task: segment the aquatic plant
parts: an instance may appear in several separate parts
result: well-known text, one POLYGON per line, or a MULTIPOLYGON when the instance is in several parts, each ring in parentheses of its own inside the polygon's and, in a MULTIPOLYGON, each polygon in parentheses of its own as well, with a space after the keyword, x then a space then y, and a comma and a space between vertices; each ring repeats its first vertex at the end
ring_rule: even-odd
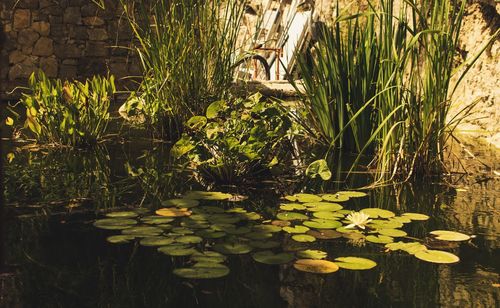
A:
POLYGON ((137 43, 135 49, 139 56, 143 71, 143 79, 137 93, 132 93, 126 110, 133 113, 137 111, 133 103, 141 102, 138 111, 145 116, 146 122, 159 136, 176 138, 182 130, 184 122, 193 115, 203 112, 210 102, 226 97, 232 82, 237 45, 237 37, 244 8, 244 0, 215 1, 191 0, 178 0, 135 1, 121 0, 128 21, 134 33, 137 43))
POLYGON ((353 228, 357 227, 364 230, 366 228, 366 224, 372 221, 369 215, 363 212, 350 212, 352 213, 348 214, 346 218, 350 223, 350 224, 344 227, 347 229, 353 228))
MULTIPOLYGON (((26 137, 34 136, 37 142, 71 146, 86 146, 95 144, 104 137, 110 121, 109 106, 116 90, 113 76, 107 77, 94 76, 84 82, 76 81, 70 82, 57 79, 52 80, 46 77, 44 73, 41 71, 37 73, 32 73, 29 79, 29 86, 23 94, 20 103, 25 110, 26 116, 22 131, 26 137)), ((11 113, 15 120, 10 117, 5 122, 9 125, 14 125, 23 118, 11 108, 11 113)))
POLYGON ((175 143, 171 151, 174 158, 189 164, 197 170, 204 177, 216 182, 223 182, 227 183, 240 181, 268 173, 274 168, 283 163, 290 152, 291 147, 289 137, 292 124, 288 114, 277 101, 263 99, 258 92, 246 99, 236 99, 228 102, 224 101, 217 101, 209 105, 204 116, 193 116, 186 123, 186 131, 180 140, 175 143))
MULTIPOLYGON (((330 25, 319 29, 318 41, 312 50, 310 59, 303 58, 298 65, 304 81, 303 104, 308 113, 307 121, 302 120, 304 126, 319 134, 318 141, 336 149, 349 150, 359 154, 373 154, 372 168, 377 172, 376 182, 380 183, 391 179, 406 180, 418 174, 436 175, 443 170, 442 162, 445 143, 456 125, 467 112, 468 108, 451 122, 446 122, 451 98, 456 85, 451 85, 451 77, 457 72, 459 81, 478 57, 492 41, 487 42, 479 54, 457 68, 456 55, 465 4, 465 0, 447 1, 404 1, 398 6, 391 1, 369 1, 369 8, 354 15, 339 13, 330 25)), ((500 34, 498 30, 493 39, 500 34)))

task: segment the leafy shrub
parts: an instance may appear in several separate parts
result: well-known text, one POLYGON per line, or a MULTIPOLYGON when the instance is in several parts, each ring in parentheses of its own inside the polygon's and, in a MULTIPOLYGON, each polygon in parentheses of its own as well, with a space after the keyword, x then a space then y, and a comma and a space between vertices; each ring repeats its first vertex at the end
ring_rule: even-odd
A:
MULTIPOLYGON (((26 118, 23 131, 27 136, 32 135, 40 142, 72 146, 79 146, 95 144, 106 133, 110 119, 109 106, 115 92, 114 76, 107 78, 98 76, 88 79, 83 83, 78 81, 71 82, 67 81, 63 83, 60 79, 52 80, 48 79, 42 71, 37 74, 33 73, 29 79, 28 92, 23 93, 20 102, 26 111, 26 118)), ((19 121, 21 116, 11 109, 13 116, 19 121)), ((14 120, 9 117, 6 121, 8 125, 14 125, 14 120)))
POLYGON ((174 158, 186 160, 205 177, 217 182, 235 182, 268 173, 285 159, 290 150, 289 136, 291 132, 292 123, 287 113, 277 101, 263 100, 258 92, 246 99, 237 99, 229 103, 225 101, 217 101, 208 106, 205 116, 193 116, 186 123, 186 131, 180 140, 176 142, 171 151, 174 158))

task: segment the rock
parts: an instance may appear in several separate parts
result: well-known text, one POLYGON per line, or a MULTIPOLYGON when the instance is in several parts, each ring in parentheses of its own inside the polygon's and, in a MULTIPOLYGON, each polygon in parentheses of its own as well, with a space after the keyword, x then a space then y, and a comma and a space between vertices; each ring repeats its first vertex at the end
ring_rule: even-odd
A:
POLYGON ((82 16, 80 11, 80 7, 67 7, 64 12, 63 18, 63 22, 69 24, 81 24, 82 22, 82 16))
POLYGON ((54 51, 53 44, 53 40, 49 38, 45 37, 41 37, 36 43, 33 49, 33 53, 32 54, 36 56, 48 56, 52 55, 54 51))
POLYGON ((77 66, 69 65, 62 65, 59 72, 59 77, 62 78, 73 78, 77 77, 77 66))
POLYGON ((103 42, 93 41, 88 41, 86 45, 86 56, 104 57, 108 55, 108 49, 106 45, 107 44, 103 42))
POLYGON ((20 0, 16 2, 16 7, 20 8, 37 9, 39 4, 39 1, 37 0, 20 0))
POLYGON ((9 71, 8 77, 10 81, 23 78, 28 78, 31 74, 33 72, 37 69, 34 63, 36 59, 37 58, 27 58, 26 60, 11 67, 9 71))
POLYGON ((48 77, 57 77, 58 73, 58 63, 56 59, 52 57, 48 57, 50 58, 41 58, 40 61, 40 68, 47 76, 48 77))
POLYGON ((40 36, 38 33, 31 29, 24 29, 19 32, 17 40, 20 45, 25 46, 33 46, 34 43, 38 40, 40 36))
POLYGON ((9 64, 15 64, 23 62, 27 57, 27 56, 20 51, 18 50, 14 50, 9 56, 9 64))
POLYGON ((84 25, 91 26, 101 26, 105 23, 103 19, 97 16, 93 16, 91 17, 84 17, 82 20, 84 25))
POLYGON ((18 9, 14 11, 13 22, 13 29, 18 30, 26 28, 30 26, 31 18, 31 13, 29 9, 18 9))
POLYGON ((103 28, 96 28, 92 29, 89 29, 87 30, 89 39, 93 41, 104 41, 108 39, 109 37, 107 31, 103 28))
POLYGON ((48 36, 50 33, 50 23, 43 21, 37 21, 39 22, 34 22, 32 25, 32 29, 38 33, 42 36, 48 36))

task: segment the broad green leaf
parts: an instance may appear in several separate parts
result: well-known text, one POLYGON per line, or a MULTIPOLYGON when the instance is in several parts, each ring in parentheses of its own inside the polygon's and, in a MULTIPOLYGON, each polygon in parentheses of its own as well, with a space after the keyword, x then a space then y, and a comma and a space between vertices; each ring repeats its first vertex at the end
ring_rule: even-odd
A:
POLYGON ((393 242, 394 239, 392 237, 384 235, 377 235, 379 236, 373 235, 368 235, 367 237, 366 235, 366 240, 370 242, 375 243, 384 244, 393 242))
POLYGON ((225 101, 219 100, 221 101, 216 101, 210 104, 207 109, 206 114, 206 118, 211 119, 218 117, 219 113, 223 112, 224 111, 228 108, 227 104, 225 101))
POLYGON ((302 259, 323 259, 327 257, 327 253, 323 251, 319 250, 313 250, 310 249, 306 250, 299 251, 296 253, 297 257, 298 257, 302 259))
POLYGON ((253 254, 252 253, 252 258, 257 262, 266 264, 271 265, 276 265, 283 264, 291 262, 294 258, 293 254, 289 253, 276 253, 276 254, 271 251, 260 251, 262 252, 257 252, 253 254))
POLYGON ((406 217, 412 220, 423 221, 428 220, 429 218, 429 216, 423 214, 417 213, 405 213, 401 215, 404 217, 406 217))
POLYGON ((316 241, 316 238, 313 236, 305 234, 297 234, 292 236, 292 239, 298 242, 312 242, 316 241))
POLYGON ((296 269, 300 271, 321 274, 325 274, 332 273, 338 271, 339 267, 336 263, 329 261, 324 260, 304 259, 299 259, 293 265, 296 269))
POLYGON ((186 122, 186 126, 190 129, 194 131, 198 131, 204 127, 207 123, 207 118, 203 116, 193 116, 186 122))
POLYGON ((402 237, 407 236, 407 233, 401 230, 395 229, 378 229, 375 231, 382 235, 390 236, 391 237, 402 237))
POLYGON ((308 166, 306 170, 306 176, 310 177, 311 178, 315 178, 319 175, 322 179, 326 181, 330 179, 331 179, 332 174, 325 159, 321 159, 315 161, 308 166))
POLYGON ((173 273, 178 276, 183 278, 190 279, 214 279, 223 277, 228 275, 230 271, 228 267, 221 264, 214 263, 218 266, 206 267, 179 268, 174 269, 173 273))
POLYGON ((466 241, 470 239, 470 236, 467 235, 462 233, 452 231, 440 230, 436 230, 431 232, 430 233, 430 234, 435 235, 437 240, 450 241, 466 241))
POLYGON ((365 258, 355 257, 340 257, 335 259, 335 263, 341 268, 353 270, 367 270, 372 268, 376 266, 378 264, 377 263, 371 260, 365 258))
POLYGON ((175 206, 183 208, 190 208, 195 207, 199 205, 199 201, 194 199, 191 199, 183 198, 181 199, 171 199, 163 201, 162 201, 161 205, 167 207, 171 206, 175 206))
POLYGON ((449 264, 459 262, 459 257, 451 253, 437 250, 422 250, 415 253, 414 256, 417 258, 427 262, 443 264, 449 264))
POLYGON ((334 220, 318 219, 311 219, 313 220, 305 221, 303 224, 308 227, 316 229, 334 229, 338 228, 342 226, 342 223, 338 221, 334 220))
POLYGON ((388 218, 393 217, 396 215, 394 213, 388 210, 377 208, 366 208, 359 211, 367 214, 372 218, 388 218))
POLYGON ((281 220, 287 220, 285 221, 294 220, 305 220, 309 219, 309 217, 303 214, 295 212, 280 212, 282 213, 278 213, 276 217, 281 220))
POLYGON ((283 227, 283 231, 288 232, 286 233, 298 234, 305 233, 311 229, 307 228, 309 227, 303 226, 297 225, 299 226, 289 227, 291 226, 283 227))

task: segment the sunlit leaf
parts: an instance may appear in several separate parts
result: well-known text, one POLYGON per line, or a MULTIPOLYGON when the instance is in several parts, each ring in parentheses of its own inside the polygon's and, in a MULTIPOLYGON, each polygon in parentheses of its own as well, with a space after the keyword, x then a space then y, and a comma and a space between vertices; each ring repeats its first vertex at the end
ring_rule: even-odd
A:
POLYGON ((330 261, 323 260, 305 259, 298 259, 293 265, 297 270, 305 272, 321 274, 326 274, 335 272, 339 270, 339 266, 335 263, 330 261))
POLYGON ((262 252, 257 252, 253 254, 252 253, 252 258, 257 262, 266 264, 270 265, 274 265, 283 264, 291 262, 294 258, 293 254, 289 253, 276 253, 276 254, 271 251, 260 251, 262 252))
POLYGON ((322 179, 326 181, 330 179, 331 179, 332 174, 325 159, 321 159, 315 161, 308 166, 306 170, 306 176, 310 177, 311 178, 315 178, 319 175, 322 179))
POLYGON ((422 250, 415 253, 414 256, 419 259, 429 262, 433 263, 448 264, 459 262, 459 257, 451 253, 437 250, 422 250))
POLYGON ((353 270, 367 270, 372 268, 376 266, 378 264, 377 263, 371 260, 365 258, 355 257, 340 257, 335 259, 335 263, 341 268, 353 270))

